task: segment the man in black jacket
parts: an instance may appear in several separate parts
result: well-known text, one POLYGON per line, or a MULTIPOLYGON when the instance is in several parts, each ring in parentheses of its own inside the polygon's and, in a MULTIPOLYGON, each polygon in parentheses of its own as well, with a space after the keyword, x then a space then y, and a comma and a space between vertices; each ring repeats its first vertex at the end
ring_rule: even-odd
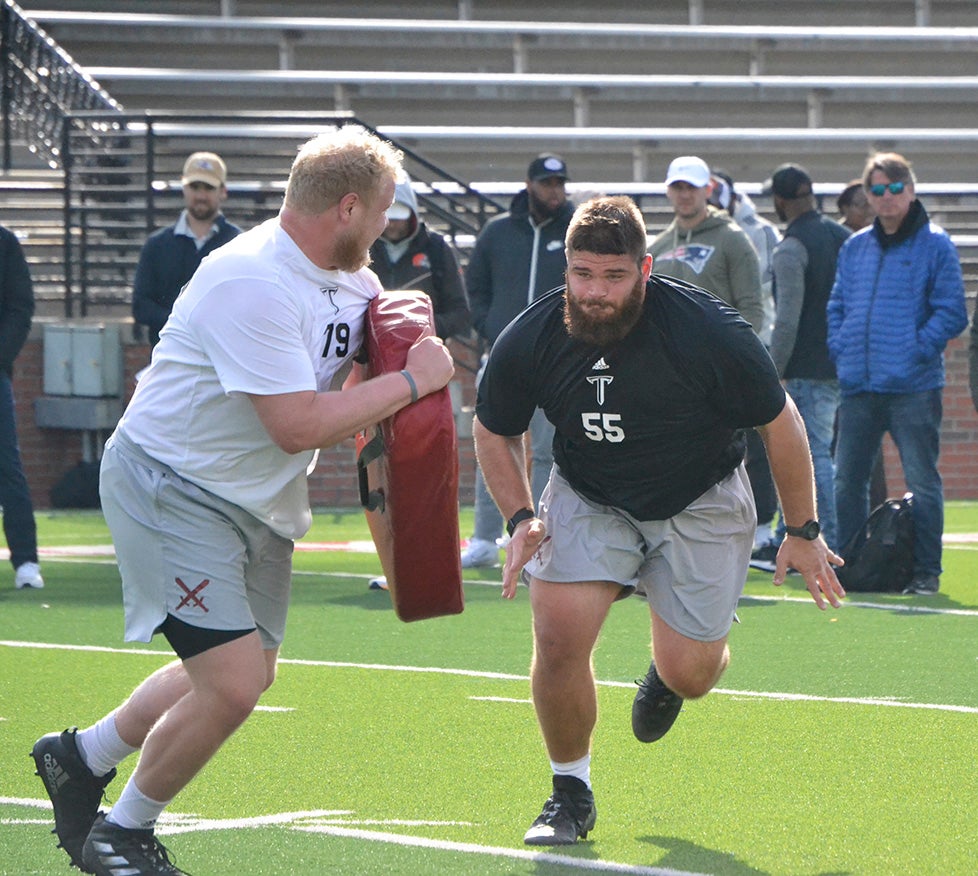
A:
POLYGON ((205 256, 237 236, 242 230, 227 220, 221 212, 221 205, 227 197, 225 162, 215 153, 199 152, 189 156, 184 165, 182 180, 185 208, 176 223, 153 233, 144 244, 136 270, 132 306, 135 322, 148 325, 151 344, 155 346, 177 296, 205 256))
POLYGON ((833 550, 839 549, 835 509, 835 468, 832 452, 834 427, 840 396, 838 380, 827 347, 826 307, 835 277, 838 252, 850 233, 848 228, 817 212, 811 178, 805 169, 795 164, 784 164, 775 171, 770 182, 776 214, 786 226, 783 238, 775 248, 773 259, 774 286, 778 305, 770 352, 776 367, 804 422, 814 466, 818 510, 824 539, 833 550))
MULTIPOLYGON (((506 325, 536 299, 563 283, 566 264, 564 237, 574 209, 567 199, 565 185, 568 175, 566 163, 559 155, 544 152, 531 162, 527 170, 526 188, 513 197, 509 212, 489 220, 479 235, 467 267, 466 282, 475 329, 490 347, 506 325)), ((502 518, 486 488, 480 471, 477 466, 474 534, 462 556, 463 568, 499 565, 499 550, 496 541, 502 534, 502 518)), ((530 423, 532 495, 537 502, 548 479, 552 463, 553 428, 540 409, 530 423)))
POLYGON ((26 259, 17 237, 7 229, 0 227, 0 504, 3 510, 3 528, 15 574, 15 588, 42 588, 44 584, 38 563, 36 525, 28 486, 22 465, 16 431, 15 405, 12 389, 12 372, 14 362, 29 334, 34 310, 33 288, 26 259))

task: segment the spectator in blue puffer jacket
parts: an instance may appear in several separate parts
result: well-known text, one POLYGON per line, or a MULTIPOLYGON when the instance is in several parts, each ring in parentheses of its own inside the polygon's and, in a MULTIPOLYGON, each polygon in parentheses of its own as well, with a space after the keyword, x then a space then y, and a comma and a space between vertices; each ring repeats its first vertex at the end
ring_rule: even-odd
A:
POLYGON ((840 545, 845 545, 869 515, 868 486, 875 451, 884 433, 889 432, 899 452, 907 486, 914 496, 915 547, 913 580, 905 593, 932 594, 939 590, 943 525, 943 487, 938 465, 945 345, 965 329, 968 322, 960 262, 954 245, 945 230, 932 223, 915 193, 916 180, 910 163, 898 153, 877 153, 868 160, 861 178, 877 217, 872 225, 851 236, 840 250, 836 277, 827 310, 829 352, 836 366, 842 394, 836 453, 836 496, 840 545))

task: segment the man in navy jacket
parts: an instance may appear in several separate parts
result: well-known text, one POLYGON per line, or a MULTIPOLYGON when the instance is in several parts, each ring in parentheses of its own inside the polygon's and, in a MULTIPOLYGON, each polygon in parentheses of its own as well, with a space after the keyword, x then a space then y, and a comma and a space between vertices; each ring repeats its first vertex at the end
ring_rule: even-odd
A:
POLYGON ((12 386, 12 377, 14 362, 28 337, 34 311, 33 286, 24 252, 15 234, 8 229, 0 227, 0 503, 3 513, 3 530, 10 552, 10 561, 15 570, 16 589, 44 587, 38 561, 36 524, 29 488, 23 468, 17 437, 15 403, 12 386))
POLYGON ((206 256, 241 233, 241 229, 227 220, 221 212, 221 205, 227 196, 225 162, 215 153, 199 152, 189 156, 184 165, 182 180, 185 207, 176 223, 153 233, 144 244, 135 274, 132 308, 135 322, 148 325, 151 345, 158 343, 160 331, 168 318, 176 297, 206 256))
POLYGON ((915 193, 915 177, 909 161, 897 153, 879 153, 869 158, 862 178, 876 216, 873 225, 851 236, 840 250, 836 276, 827 311, 829 352, 836 366, 842 394, 836 455, 836 495, 840 546, 845 544, 868 517, 868 483, 876 447, 885 432, 889 432, 899 451, 907 487, 914 495, 915 548, 913 580, 905 592, 932 594, 939 590, 943 523, 943 485, 937 466, 945 376, 943 352, 948 341, 963 332, 968 322, 960 262, 954 245, 945 231, 930 221, 915 193))

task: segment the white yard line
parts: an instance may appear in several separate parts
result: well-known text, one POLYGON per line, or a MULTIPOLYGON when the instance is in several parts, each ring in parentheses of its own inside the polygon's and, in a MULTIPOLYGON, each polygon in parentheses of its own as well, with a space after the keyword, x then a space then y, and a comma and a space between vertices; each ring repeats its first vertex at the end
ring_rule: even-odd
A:
MULTIPOLYGON (((114 557, 114 549, 112 544, 96 545, 38 546, 39 557, 53 559, 75 557, 114 557)), ((344 552, 373 554, 377 551, 372 541, 362 540, 327 542, 305 542, 300 540, 294 543, 296 552, 344 552)), ((946 547, 960 548, 966 545, 978 545, 978 533, 944 533, 942 541, 946 547)), ((9 560, 9 549, 0 548, 0 560, 9 560)))
MULTIPOLYGON (((193 815, 167 812, 163 814, 156 831, 161 836, 194 832, 279 827, 304 832, 371 842, 380 842, 407 847, 423 848, 557 865, 577 870, 627 874, 634 876, 705 876, 691 871, 632 865, 522 849, 440 840, 406 834, 364 829, 360 825, 422 827, 471 827, 471 822, 449 822, 388 819, 358 819, 349 811, 315 810, 230 819, 206 819, 193 815)), ((52 806, 47 799, 0 797, 0 805, 22 806, 50 811, 52 806)), ((24 818, 2 818, 0 825, 48 824, 47 820, 24 818)))
MULTIPOLYGON (((917 703, 885 698, 833 697, 799 693, 722 689, 716 688, 710 694, 743 698, 769 699, 787 701, 823 702, 880 707, 904 708, 978 714, 978 707, 933 703, 917 703)), ((362 663, 281 658, 278 664, 298 666, 447 675, 509 681, 529 682, 529 677, 525 675, 441 667, 429 667, 371 663, 362 663)), ((43 643, 8 640, 0 640, 0 648, 42 649, 155 656, 172 659, 172 652, 157 650, 43 643)), ((598 680, 597 685, 607 687, 634 688, 634 682, 604 681, 598 680)))

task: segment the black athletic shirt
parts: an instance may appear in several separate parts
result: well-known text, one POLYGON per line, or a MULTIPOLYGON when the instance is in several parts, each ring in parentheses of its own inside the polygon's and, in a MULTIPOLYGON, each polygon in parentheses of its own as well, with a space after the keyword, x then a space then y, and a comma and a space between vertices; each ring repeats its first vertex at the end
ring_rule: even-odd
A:
POLYGON ((572 487, 589 500, 625 510, 640 521, 671 518, 734 469, 743 458, 743 428, 769 423, 782 411, 786 399, 777 372, 763 344, 737 312, 706 291, 655 275, 648 282, 642 316, 631 332, 615 345, 600 349, 570 338, 563 324, 564 292, 559 288, 536 301, 508 325, 493 346, 479 387, 476 413, 481 423, 492 433, 513 437, 526 431, 535 407, 540 406, 555 427, 554 460, 572 487))

